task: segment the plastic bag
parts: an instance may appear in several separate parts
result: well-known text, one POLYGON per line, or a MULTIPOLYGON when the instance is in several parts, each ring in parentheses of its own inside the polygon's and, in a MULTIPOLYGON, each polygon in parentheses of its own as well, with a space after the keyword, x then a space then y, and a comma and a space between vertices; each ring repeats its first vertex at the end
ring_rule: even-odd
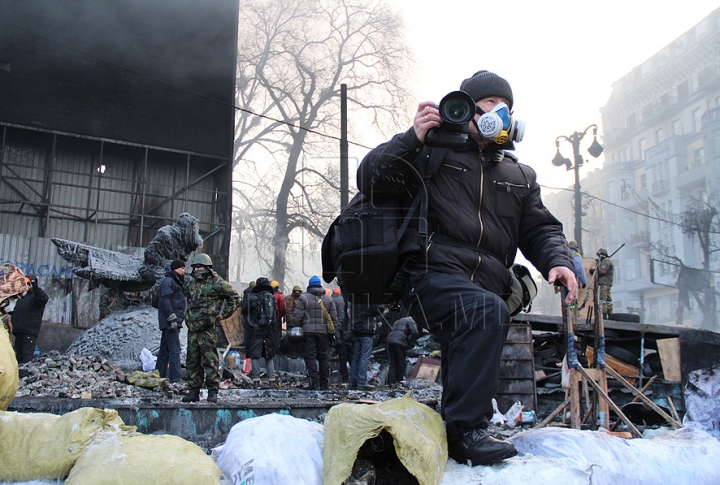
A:
POLYGON ((325 420, 325 446, 323 476, 323 485, 340 485, 351 475, 354 463, 359 450, 366 441, 377 436, 384 430, 391 434, 397 456, 406 469, 423 485, 436 485, 440 483, 447 461, 447 442, 444 424, 440 415, 429 407, 414 400, 411 392, 400 398, 393 399, 375 405, 353 404, 339 404, 330 409, 325 420))
POLYGON ((510 428, 514 428, 522 419, 521 415, 524 408, 520 401, 516 401, 506 413, 505 415, 506 421, 506 426, 510 428))
POLYGON ((688 381, 684 393, 686 412, 683 421, 683 425, 694 427, 705 431, 720 439, 720 365, 711 368, 696 370, 688 374, 688 381))
POLYGON ((150 372, 154 370, 156 366, 156 357, 152 355, 152 353, 147 348, 143 348, 140 354, 140 359, 142 363, 142 368, 143 372, 150 372))
POLYGON ((323 426, 317 423, 281 414, 269 414, 263 416, 244 420, 232 427, 224 444, 214 449, 213 454, 224 476, 233 484, 252 483, 266 485, 321 485, 323 464, 323 426))
POLYGON ((493 415, 490 420, 491 424, 498 426, 504 425, 508 419, 499 411, 497 402, 495 398, 492 398, 493 415))
POLYGON ((207 456, 200 447, 195 444, 173 435, 147 435, 131 432, 107 434, 87 448, 77 461, 66 480, 64 485, 122 485, 127 484, 146 485, 219 485, 222 473, 211 457, 207 456))

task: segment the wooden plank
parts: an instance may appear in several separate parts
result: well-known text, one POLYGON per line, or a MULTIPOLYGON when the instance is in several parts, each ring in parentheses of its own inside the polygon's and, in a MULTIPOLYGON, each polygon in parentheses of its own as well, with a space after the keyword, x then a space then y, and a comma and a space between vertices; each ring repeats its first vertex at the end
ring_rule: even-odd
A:
POLYGON ((531 343, 506 343, 503 348, 501 354, 501 360, 509 360, 513 361, 518 360, 524 360, 533 361, 533 352, 531 343))
POLYGON ((499 378, 530 379, 534 379, 533 365, 533 361, 513 361, 511 362, 501 362, 499 370, 499 378))
POLYGON ((416 362, 410 377, 415 378, 427 379, 435 382, 437 379, 441 369, 441 363, 439 360, 430 358, 424 356, 420 356, 416 362))
POLYGON ((578 368, 573 370, 575 370, 582 374, 588 381, 598 394, 602 397, 618 416, 628 427, 634 435, 641 438, 642 435, 622 411, 601 388, 593 378, 589 376, 586 369, 578 368))
POLYGON ((657 340, 658 354, 659 352, 662 365, 664 378, 665 381, 674 382, 680 382, 682 378, 681 375, 680 338, 670 338, 668 339, 661 339, 657 340))
POLYGON ((607 372, 614 378, 620 382, 629 390, 634 394, 647 406, 651 408, 662 417, 668 421, 674 428, 682 428, 681 424, 666 413, 652 401, 634 387, 626 380, 611 368, 606 368, 607 372))
MULTIPOLYGON (((637 379, 635 376, 638 376, 640 372, 639 368, 636 367, 622 361, 610 355, 606 355, 606 365, 611 367, 621 375, 625 377, 629 383, 634 385, 637 379)), ((590 345, 586 349, 586 355, 590 366, 594 363, 594 350, 590 345)))
POLYGON ((505 344, 514 343, 532 343, 532 327, 528 324, 511 324, 508 333, 505 344))

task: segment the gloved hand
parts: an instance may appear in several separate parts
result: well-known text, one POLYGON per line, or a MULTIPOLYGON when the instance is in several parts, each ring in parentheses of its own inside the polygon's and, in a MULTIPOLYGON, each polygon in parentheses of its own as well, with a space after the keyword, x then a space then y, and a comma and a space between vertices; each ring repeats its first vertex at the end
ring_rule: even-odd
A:
POLYGON ((171 313, 167 318, 167 320, 170 324, 168 328, 168 330, 172 331, 176 331, 178 329, 177 316, 173 313, 171 313))

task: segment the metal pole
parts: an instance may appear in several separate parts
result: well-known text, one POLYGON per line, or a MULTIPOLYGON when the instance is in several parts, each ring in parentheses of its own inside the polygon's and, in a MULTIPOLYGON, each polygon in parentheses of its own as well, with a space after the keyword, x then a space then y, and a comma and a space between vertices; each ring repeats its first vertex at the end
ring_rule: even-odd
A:
POLYGON ((574 237, 582 254, 584 253, 582 241, 582 206, 581 191, 579 171, 583 161, 579 151, 580 140, 582 139, 583 135, 576 132, 571 138, 573 147, 574 159, 575 185, 574 184, 575 204, 575 212, 574 237))
POLYGON ((347 84, 341 84, 341 129, 340 152, 340 181, 341 203, 341 209, 344 209, 348 205, 349 199, 349 185, 348 178, 349 174, 348 161, 347 117, 347 84))

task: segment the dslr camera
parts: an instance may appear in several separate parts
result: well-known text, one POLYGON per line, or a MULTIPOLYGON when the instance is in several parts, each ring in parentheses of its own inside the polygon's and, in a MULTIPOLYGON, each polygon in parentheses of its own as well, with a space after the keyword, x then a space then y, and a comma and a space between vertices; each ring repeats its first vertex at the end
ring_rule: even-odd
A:
POLYGON ((465 145, 467 141, 469 124, 476 114, 476 106, 471 96, 467 93, 463 91, 454 91, 443 97, 436 109, 438 109, 442 122, 441 126, 430 129, 426 136, 426 144, 430 146, 449 148, 459 148, 465 145))
POLYGON ((437 106, 442 122, 441 126, 430 130, 426 137, 426 144, 430 146, 453 148, 461 148, 467 143, 469 123, 474 122, 480 136, 491 140, 495 143, 502 146, 508 143, 523 141, 525 127, 525 123, 512 117, 508 108, 504 102, 499 103, 490 112, 485 113, 477 107, 471 96, 463 91, 454 91, 445 96, 437 106), (474 116, 478 112, 482 115, 476 124, 474 116))

